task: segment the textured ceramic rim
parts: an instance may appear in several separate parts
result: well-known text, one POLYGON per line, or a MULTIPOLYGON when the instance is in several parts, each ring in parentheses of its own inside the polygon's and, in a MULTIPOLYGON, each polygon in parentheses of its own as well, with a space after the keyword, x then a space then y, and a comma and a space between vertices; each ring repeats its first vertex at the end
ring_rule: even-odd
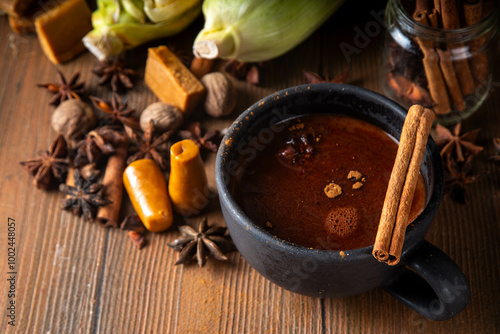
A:
MULTIPOLYGON (((292 252, 308 253, 313 254, 324 253, 325 255, 336 254, 336 259, 341 251, 313 249, 298 245, 279 238, 275 236, 253 222, 236 202, 229 187, 229 182, 225 183, 225 178, 232 178, 223 166, 230 153, 238 144, 235 138, 241 130, 242 124, 248 123, 264 110, 272 108, 272 102, 293 97, 298 94, 305 94, 312 91, 323 91, 329 94, 339 93, 355 95, 364 100, 377 103, 394 112, 400 120, 404 120, 406 113, 405 109, 395 102, 375 92, 352 85, 327 83, 320 84, 295 86, 274 93, 260 100, 251 106, 235 120, 222 140, 217 154, 215 170, 217 188, 222 205, 226 204, 237 222, 255 237, 267 246, 275 248, 287 247, 292 252)), ((418 216, 417 220, 408 227, 405 239, 402 258, 407 254, 409 244, 408 240, 418 238, 418 229, 423 228, 427 230, 430 226, 440 204, 443 193, 443 183, 438 181, 443 179, 443 169, 440 156, 433 139, 429 138, 425 152, 430 153, 433 163, 434 181, 432 194, 423 212, 418 216)), ((366 247, 343 251, 344 255, 349 255, 346 260, 353 255, 357 258, 372 257, 373 245, 366 247)), ((243 135, 239 134, 241 139, 252 133, 247 132, 243 135)))

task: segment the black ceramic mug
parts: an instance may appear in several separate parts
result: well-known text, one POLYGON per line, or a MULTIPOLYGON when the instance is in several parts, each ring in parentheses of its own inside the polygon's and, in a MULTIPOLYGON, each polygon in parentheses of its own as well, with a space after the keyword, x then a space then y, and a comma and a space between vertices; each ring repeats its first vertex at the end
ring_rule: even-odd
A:
POLYGON ((432 138, 428 141, 421 168, 421 173, 426 184, 426 208, 407 229, 400 264, 393 266, 378 262, 372 255, 373 246, 341 252, 311 249, 293 244, 278 238, 254 223, 237 204, 231 191, 231 179, 242 172, 241 161, 254 159, 256 154, 273 139, 275 133, 283 130, 280 122, 294 116, 315 113, 329 113, 344 114, 370 122, 399 140, 406 112, 400 105, 374 92, 350 85, 326 83, 293 87, 273 94, 256 103, 247 110, 234 122, 222 141, 216 161, 216 180, 222 210, 231 236, 238 250, 252 267, 275 284, 300 294, 317 297, 339 297, 355 295, 379 287, 383 288, 404 304, 429 319, 442 320, 452 317, 466 307, 470 298, 470 289, 466 278, 458 266, 443 252, 423 239, 437 212, 443 193, 443 169, 439 153, 432 138))

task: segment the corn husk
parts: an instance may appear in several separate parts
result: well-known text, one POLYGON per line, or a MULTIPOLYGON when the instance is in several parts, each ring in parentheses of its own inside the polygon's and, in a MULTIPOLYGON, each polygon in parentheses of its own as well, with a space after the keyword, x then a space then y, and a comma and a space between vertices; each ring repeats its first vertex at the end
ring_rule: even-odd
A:
POLYGON ((272 59, 285 53, 297 45, 305 39, 329 18, 345 0, 205 0, 203 4, 203 11, 205 18, 205 25, 196 38, 193 47, 194 54, 198 57, 211 59, 215 58, 234 59, 246 62, 258 62, 272 59))
POLYGON ((93 30, 88 33, 83 39, 84 44, 100 61, 116 55, 124 50, 133 48, 148 41, 177 34, 194 21, 201 12, 201 0, 165 0, 158 2, 151 0, 98 0, 98 8, 92 15, 93 30))

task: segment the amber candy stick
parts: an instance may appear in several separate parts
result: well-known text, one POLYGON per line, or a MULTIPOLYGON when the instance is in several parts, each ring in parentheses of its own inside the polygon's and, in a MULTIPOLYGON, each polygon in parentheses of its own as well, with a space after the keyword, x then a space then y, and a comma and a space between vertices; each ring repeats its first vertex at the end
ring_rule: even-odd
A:
POLYGON ((185 216, 190 216, 198 214, 208 205, 208 184, 203 162, 201 158, 199 149, 194 141, 187 139, 173 144, 170 151, 171 161, 171 171, 169 181, 169 194, 176 210, 181 214, 185 216))
POLYGON ((173 214, 171 205, 164 176, 160 169, 153 159, 141 159, 133 162, 126 168, 123 174, 123 183, 137 214, 147 229, 152 232, 158 232, 163 231, 169 228, 173 221, 173 214))

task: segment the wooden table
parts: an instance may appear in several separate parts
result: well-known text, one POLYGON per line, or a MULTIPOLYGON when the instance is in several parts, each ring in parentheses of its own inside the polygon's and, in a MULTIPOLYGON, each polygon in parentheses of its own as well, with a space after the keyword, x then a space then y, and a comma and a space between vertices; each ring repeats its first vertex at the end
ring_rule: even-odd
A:
MULTIPOLYGON (((17 163, 34 156, 38 150, 47 149, 56 134, 49 125, 53 107, 48 106, 49 94, 34 85, 55 80, 56 68, 43 55, 36 39, 12 35, 5 16, 0 18, 0 46, 3 53, 0 59, 0 220, 0 302, 2 313, 1 331, 8 333, 300 333, 492 333, 500 331, 499 275, 500 167, 487 159, 494 152, 491 139, 500 136, 500 72, 496 72, 491 95, 479 111, 463 124, 465 130, 483 128, 477 142, 486 148, 475 160, 474 170, 489 174, 469 187, 470 203, 464 206, 445 198, 427 238, 453 258, 470 280, 472 299, 467 308, 454 318, 443 322, 430 321, 408 309, 380 289, 349 298, 335 299, 315 299, 288 292, 272 284, 251 268, 237 252, 231 254, 227 263, 211 261, 203 268, 196 266, 173 266, 178 255, 166 245, 179 236, 175 227, 165 233, 148 235, 149 245, 139 251, 132 244, 125 232, 115 229, 105 229, 60 210, 59 205, 64 195, 56 191, 42 191, 32 187, 31 178, 17 163), (6 310, 11 299, 8 295, 7 226, 9 217, 16 222, 15 327, 9 325, 6 310)), ((205 127, 220 129, 227 127, 238 114, 254 102, 274 91, 305 82, 301 72, 305 69, 322 73, 327 70, 335 76, 348 65, 339 47, 341 41, 353 45, 357 27, 363 30, 368 22, 377 22, 368 9, 361 10, 351 3, 345 6, 320 29, 297 48, 264 66, 261 85, 257 87, 239 81, 237 110, 229 119, 204 121, 205 127)), ((173 38, 141 47, 127 54, 128 65, 140 72, 139 86, 126 95, 131 104, 140 110, 157 100, 142 81, 147 47, 164 43, 188 54, 193 38, 203 24, 201 18, 191 28, 173 38)), ((379 92, 378 71, 380 67, 381 32, 369 38, 368 44, 352 55, 349 82, 379 92)), ((68 75, 80 71, 90 94, 109 98, 110 90, 96 85, 98 79, 90 72, 96 60, 88 53, 58 68, 68 75)), ((213 223, 225 224, 216 198, 205 214, 213 223)), ((215 189, 214 172, 215 155, 210 155, 206 162, 211 187, 215 189)), ((186 222, 195 225, 203 217, 197 217, 186 222)), ((128 203, 121 214, 132 212, 128 203)), ((377 2, 378 11, 384 3, 377 2)), ((183 224, 182 218, 175 224, 183 224)))

